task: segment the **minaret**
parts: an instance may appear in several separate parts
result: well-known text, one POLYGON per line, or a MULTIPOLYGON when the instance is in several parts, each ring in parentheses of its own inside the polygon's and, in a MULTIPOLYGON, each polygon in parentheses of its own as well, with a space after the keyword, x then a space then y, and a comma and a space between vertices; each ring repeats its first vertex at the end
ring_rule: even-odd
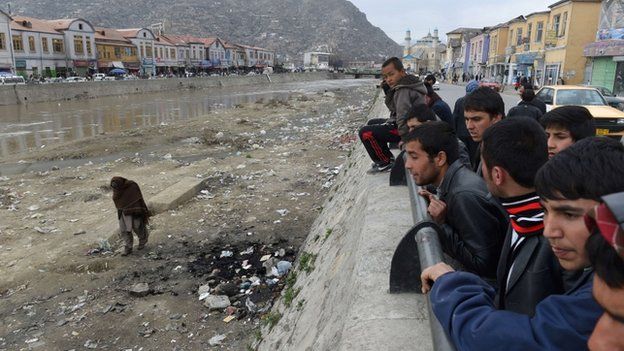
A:
POLYGON ((408 29, 406 32, 405 43, 404 52, 404 56, 411 54, 411 31, 408 29))

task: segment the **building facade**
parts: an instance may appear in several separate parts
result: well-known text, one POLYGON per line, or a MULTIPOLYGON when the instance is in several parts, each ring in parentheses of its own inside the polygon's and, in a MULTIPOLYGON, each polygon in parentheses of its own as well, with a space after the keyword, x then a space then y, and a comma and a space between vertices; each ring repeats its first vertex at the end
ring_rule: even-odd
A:
POLYGON ((624 94, 624 0, 610 0, 602 2, 599 23, 595 41, 585 46, 584 50, 584 54, 588 59, 589 74, 585 78, 593 85, 606 87, 618 95, 624 94))
POLYGON ((11 42, 12 35, 11 28, 11 24, 12 18, 6 13, 0 10, 0 73, 8 73, 15 74, 15 63, 13 49, 11 42))
POLYGON ((68 68, 72 75, 85 76, 97 72, 97 56, 95 44, 95 29, 90 22, 80 18, 75 19, 71 19, 53 20, 49 21, 55 30, 63 34, 66 46, 66 55, 68 63, 68 68))
POLYGON ((488 29, 489 39, 489 51, 487 61, 487 77, 492 78, 501 83, 504 81, 507 63, 506 56, 506 51, 508 40, 509 25, 506 23, 502 23, 488 29))
POLYGON ((10 25, 11 29, 11 44, 14 56, 15 68, 15 73, 26 78, 42 76, 47 77, 52 77, 72 75, 72 65, 70 57, 68 57, 68 49, 66 45, 65 36, 61 33, 54 29, 53 25, 47 21, 23 16, 12 16, 13 20, 10 25))
POLYGON ((136 46, 129 40, 123 37, 117 30, 109 28, 96 27, 95 38, 98 71, 101 73, 106 73, 116 68, 123 69, 131 73, 138 74, 140 69, 140 60, 138 55, 136 46))
POLYGON ((157 75, 166 75, 177 74, 184 70, 184 66, 180 67, 178 63, 176 45, 162 36, 157 36, 154 42, 154 57, 156 72, 157 75))
POLYGON ((154 49, 155 51, 154 42, 156 41, 156 37, 150 29, 146 28, 136 28, 132 29, 116 29, 122 36, 130 41, 137 48, 140 64, 139 75, 144 76, 152 76, 156 75, 156 71, 154 49))
POLYGON ((508 35, 506 53, 506 62, 508 62, 506 69, 507 74, 504 82, 507 84, 511 84, 515 78, 524 75, 523 73, 518 70, 517 54, 523 51, 525 42, 526 26, 526 18, 523 16, 518 16, 508 22, 508 35))
POLYGON ((582 84, 584 79, 586 64, 586 59, 583 55, 583 51, 586 45, 594 41, 600 13, 601 5, 601 0, 563 0, 550 5, 549 23, 545 41, 545 58, 542 81, 544 85, 560 83, 571 84, 582 84))
POLYGON ((469 69, 472 76, 477 77, 485 77, 487 72, 487 65, 489 53, 489 45, 490 39, 489 32, 489 28, 486 28, 484 32, 470 39, 470 52, 469 69))

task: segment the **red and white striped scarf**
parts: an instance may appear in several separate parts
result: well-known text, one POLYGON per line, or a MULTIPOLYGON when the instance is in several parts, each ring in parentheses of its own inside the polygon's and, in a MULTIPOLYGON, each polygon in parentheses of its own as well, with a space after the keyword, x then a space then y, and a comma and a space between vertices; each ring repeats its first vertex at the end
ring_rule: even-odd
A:
POLYGON ((544 228, 543 218, 544 216, 544 211, 539 201, 539 197, 535 192, 521 196, 501 199, 502 205, 509 215, 512 227, 520 237, 524 237, 542 233, 544 228))

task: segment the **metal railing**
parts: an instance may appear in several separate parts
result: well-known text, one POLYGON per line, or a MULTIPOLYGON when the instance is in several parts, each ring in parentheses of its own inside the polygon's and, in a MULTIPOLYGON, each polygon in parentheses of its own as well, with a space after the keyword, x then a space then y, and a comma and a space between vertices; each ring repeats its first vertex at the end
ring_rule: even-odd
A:
MULTIPOLYGON (((418 188, 408 170, 405 170, 410 199, 412 216, 415 225, 405 236, 397 248, 392 261, 390 287, 391 292, 413 291, 421 289, 419 277, 422 270, 443 261, 443 254, 438 235, 433 226, 432 220, 427 211, 428 206, 425 200, 418 193, 418 188), (416 254, 420 262, 414 262, 416 254)), ((427 306, 433 345, 435 351, 450 351, 455 349, 432 310, 430 299, 427 296, 427 306)))

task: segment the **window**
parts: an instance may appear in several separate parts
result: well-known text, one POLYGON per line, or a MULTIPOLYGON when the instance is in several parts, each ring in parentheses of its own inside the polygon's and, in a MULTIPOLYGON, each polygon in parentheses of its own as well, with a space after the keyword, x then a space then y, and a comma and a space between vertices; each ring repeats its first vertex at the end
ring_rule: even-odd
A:
POLYGON ((516 45, 522 45, 523 41, 523 40, 522 36, 523 32, 522 28, 518 28, 517 31, 516 41, 516 45))
POLYGON ((36 52, 35 41, 35 40, 34 36, 29 36, 28 39, 29 47, 29 51, 32 52, 36 52))
POLYGON ((13 35, 12 37, 13 49, 16 51, 22 51, 24 50, 22 40, 22 35, 13 35))
POLYGON ((115 46, 114 51, 115 58, 120 59, 122 58, 121 48, 117 47, 116 48, 115 46))
POLYGON ((142 43, 140 46, 140 54, 141 58, 145 57, 145 49, 142 43))
POLYGON ((175 49, 170 49, 170 53, 171 59, 175 59, 176 58, 175 49))
POLYGON ((42 37, 41 40, 42 47, 42 51, 45 53, 48 53, 49 51, 48 43, 48 39, 44 37, 42 37))
POLYGON ((74 50, 77 55, 81 55, 84 54, 83 40, 82 36, 74 36, 73 42, 74 40, 74 50))
POLYGON ((161 48, 163 47, 159 48, 159 53, 161 58, 164 58, 163 52, 163 48, 161 48))
POLYGON ((62 39, 52 39, 53 51, 55 53, 64 53, 64 43, 62 39))
POLYGON ((533 23, 529 23, 527 27, 527 43, 530 43, 531 41, 533 25, 533 23))
POLYGON ((151 58, 153 57, 153 50, 151 46, 150 45, 146 45, 146 57, 151 58))
POLYGON ((539 43, 540 42, 542 41, 543 33, 544 22, 539 22, 537 24, 537 28, 536 39, 535 41, 539 43))
POLYGON ((0 33, 0 50, 5 50, 6 48, 6 40, 5 33, 0 33))
POLYGON ((78 28, 79 26, 79 30, 83 30, 83 24, 79 23, 78 28))
POLYGON ((513 40, 514 36, 513 34, 514 32, 515 31, 511 30, 509 32, 509 37, 508 41, 510 45, 513 44, 513 40))
POLYGON ((133 48, 130 48, 130 55, 133 56, 137 56, 137 49, 135 47, 131 47, 133 48))
POLYGON ((565 36, 566 32, 567 21, 568 17, 568 13, 564 11, 563 16, 561 28, 561 32, 560 36, 565 36))
POLYGON ((556 35, 559 35, 559 31, 560 25, 561 15, 557 15, 553 17, 553 28, 552 28, 556 35))
POLYGON ((87 53, 90 57, 92 55, 92 51, 90 38, 87 37, 86 40, 87 53))

